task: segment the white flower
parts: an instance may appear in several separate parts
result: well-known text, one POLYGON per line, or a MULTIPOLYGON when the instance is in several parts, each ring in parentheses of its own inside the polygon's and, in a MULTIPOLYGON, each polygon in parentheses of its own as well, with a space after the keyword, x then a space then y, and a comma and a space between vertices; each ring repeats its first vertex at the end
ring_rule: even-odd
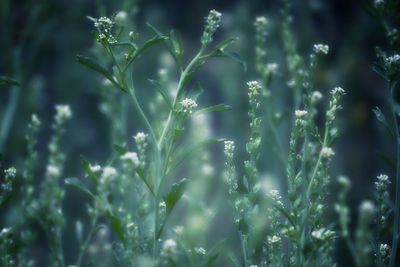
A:
POLYGON ((52 177, 56 177, 60 175, 60 171, 58 167, 54 165, 48 164, 46 170, 47 176, 52 177))
POLYGON ((366 200, 362 202, 360 206, 360 212, 368 216, 372 215, 375 211, 375 207, 374 203, 368 200, 366 200))
POLYGON ((197 254, 204 255, 206 254, 206 250, 204 248, 200 247, 194 249, 197 254))
POLYGON ((201 168, 201 171, 203 175, 210 176, 214 174, 215 172, 214 167, 212 165, 208 164, 203 164, 201 168))
POLYGON ((332 237, 335 233, 333 231, 323 228, 322 228, 312 231, 311 236, 316 239, 323 241, 332 237))
POLYGON ((89 165, 90 170, 94 173, 100 172, 101 170, 101 166, 97 164, 95 165, 89 165))
POLYGON ((383 0, 374 0, 374 4, 377 8, 378 7, 384 4, 386 2, 383 0))
POLYGON ((119 158, 123 159, 122 160, 130 162, 135 168, 139 166, 140 166, 140 161, 138 156, 136 152, 127 152, 119 158))
POLYGON ((386 62, 389 66, 394 65, 398 65, 396 64, 400 63, 400 56, 399 54, 395 54, 395 55, 390 56, 385 59, 386 62))
POLYGON ((342 175, 338 177, 338 183, 342 186, 346 188, 350 187, 351 184, 349 179, 345 176, 342 175))
POLYGON ((318 91, 315 91, 312 93, 311 100, 314 104, 315 103, 322 99, 323 97, 322 93, 318 91))
POLYGON ((15 167, 11 167, 5 170, 4 171, 6 177, 9 178, 14 178, 16 175, 16 171, 15 167))
POLYGON ((133 137, 136 143, 141 143, 145 142, 148 135, 142 132, 139 132, 134 136, 133 137))
POLYGON ((315 44, 313 47, 315 53, 320 54, 325 54, 325 55, 329 53, 329 47, 328 45, 320 44, 315 44))
POLYGON ((322 158, 328 158, 328 159, 335 155, 335 152, 331 149, 333 148, 328 147, 324 147, 322 148, 320 153, 322 158))
POLYGON ((36 114, 32 114, 31 118, 31 122, 33 126, 38 127, 41 123, 36 114))
POLYGON ((114 19, 117 24, 122 25, 122 26, 126 24, 128 19, 128 15, 127 12, 123 11, 119 11, 115 16, 115 18, 114 19))
POLYGON ((269 235, 267 239, 269 244, 276 244, 280 242, 281 241, 281 237, 277 236, 278 235, 273 235, 271 238, 269 235))
POLYGON ((72 112, 69 105, 63 105, 59 104, 55 106, 56 112, 55 119, 57 122, 58 123, 62 123, 71 118, 72 116, 72 112))
POLYGON ((181 235, 183 233, 184 229, 184 227, 180 225, 179 225, 174 228, 174 232, 178 235, 181 235))
POLYGON ((116 177, 118 173, 117 172, 115 168, 110 166, 105 166, 107 167, 103 168, 102 176, 102 180, 105 181, 107 181, 108 180, 116 177))
POLYGON ((259 94, 262 87, 261 86, 258 81, 250 81, 248 82, 247 83, 248 87, 250 92, 249 91, 249 96, 255 95, 259 94))
POLYGON ((224 152, 227 157, 233 157, 234 149, 235 151, 235 146, 234 141, 229 140, 225 140, 227 141, 224 141, 224 152))
POLYGON ((265 70, 266 73, 273 73, 273 74, 277 72, 278 68, 278 64, 276 63, 270 63, 266 65, 265 70))
POLYGON ((177 244, 175 240, 173 239, 168 239, 164 241, 162 249, 167 252, 171 252, 175 250, 177 246, 177 244))
POLYGON ((0 233, 0 237, 3 237, 8 234, 11 233, 12 229, 10 228, 3 228, 1 232, 0 233))
POLYGON ((308 111, 304 110, 296 110, 295 113, 296 118, 299 119, 303 119, 308 113, 308 111))
POLYGON ((335 87, 331 92, 332 95, 335 96, 340 96, 345 94, 345 90, 343 88, 339 87, 335 87))
POLYGON ((260 17, 256 17, 255 24, 256 26, 260 25, 264 25, 268 24, 268 19, 264 16, 258 16, 260 17))
POLYGON ((183 111, 184 113, 188 113, 191 114, 193 109, 197 107, 198 106, 196 102, 192 99, 188 98, 186 98, 181 101, 182 108, 183 106, 183 111))

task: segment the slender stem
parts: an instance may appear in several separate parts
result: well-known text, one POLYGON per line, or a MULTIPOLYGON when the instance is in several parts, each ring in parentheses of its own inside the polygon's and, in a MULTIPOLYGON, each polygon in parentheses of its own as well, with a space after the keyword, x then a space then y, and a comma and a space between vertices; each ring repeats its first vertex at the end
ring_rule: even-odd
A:
POLYGON ((392 238, 392 247, 390 261, 389 267, 394 267, 396 263, 396 258, 397 254, 399 234, 400 222, 400 138, 399 127, 396 114, 395 107, 394 99, 393 90, 391 83, 389 83, 390 95, 390 108, 392 113, 394 126, 395 127, 396 145, 396 186, 395 198, 394 219, 394 226, 392 238))
POLYGON ((244 267, 248 267, 248 263, 247 248, 247 241, 246 236, 242 234, 241 237, 241 244, 242 250, 244 261, 244 267))
POLYGON ((18 101, 20 93, 20 88, 11 88, 12 91, 8 101, 7 107, 1 122, 0 133, 0 152, 3 152, 4 148, 4 144, 6 143, 8 135, 14 119, 15 113, 18 103, 18 101))
POLYGON ((167 134, 171 126, 174 110, 181 92, 183 89, 184 83, 193 66, 194 66, 202 55, 205 49, 205 47, 201 47, 200 51, 198 53, 192 60, 185 69, 180 76, 179 83, 178 82, 177 92, 174 99, 172 107, 173 108, 169 113, 166 125, 163 130, 161 137, 158 143, 158 146, 161 150, 167 134))
POLYGON ((76 267, 81 267, 84 256, 91 241, 95 233, 97 224, 97 218, 94 218, 92 221, 90 230, 84 242, 80 248, 80 251, 77 262, 76 267))

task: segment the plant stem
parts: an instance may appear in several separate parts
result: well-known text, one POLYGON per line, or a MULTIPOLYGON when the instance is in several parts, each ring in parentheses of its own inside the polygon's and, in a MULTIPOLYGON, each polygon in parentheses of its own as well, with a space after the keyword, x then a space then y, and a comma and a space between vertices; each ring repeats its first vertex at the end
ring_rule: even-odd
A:
POLYGON ((396 114, 395 107, 395 102, 393 92, 392 84, 389 82, 390 98, 390 108, 392 113, 394 126, 395 127, 396 147, 396 182, 395 186, 396 186, 395 198, 394 219, 394 227, 392 237, 392 247, 389 266, 394 267, 396 263, 397 250, 398 246, 399 233, 400 223, 400 138, 399 127, 396 114))
POLYGON ((83 259, 89 245, 95 233, 97 224, 97 218, 94 218, 92 221, 90 230, 84 242, 80 248, 80 251, 77 262, 76 267, 80 267, 82 264, 83 259))
POLYGON ((248 263, 247 248, 247 237, 245 235, 241 234, 241 244, 242 250, 244 261, 244 267, 248 267, 248 263))
POLYGON ((12 90, 11 94, 8 100, 8 104, 7 105, 6 110, 2 119, 0 130, 0 152, 4 152, 4 144, 6 143, 7 139, 12 123, 14 119, 15 113, 18 103, 18 101, 20 93, 20 88, 13 88, 10 90, 12 90))

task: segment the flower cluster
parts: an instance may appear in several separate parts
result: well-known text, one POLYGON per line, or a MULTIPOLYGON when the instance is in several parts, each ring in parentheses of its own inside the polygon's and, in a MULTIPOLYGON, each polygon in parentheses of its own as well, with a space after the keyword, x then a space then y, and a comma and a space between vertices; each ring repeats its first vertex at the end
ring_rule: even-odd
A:
POLYGON ((68 120, 72 117, 72 112, 69 105, 62 105, 60 104, 55 106, 56 111, 55 120, 57 124, 61 124, 68 120))
POLYGON ((214 34, 220 25, 221 19, 222 14, 219 12, 215 10, 211 10, 205 20, 206 20, 205 28, 202 35, 201 40, 202 45, 204 46, 212 42, 213 38, 212 40, 214 34))
POLYGON ((345 94, 345 90, 340 87, 336 87, 331 91, 331 95, 332 97, 329 103, 329 107, 326 113, 326 116, 329 124, 335 120, 335 117, 337 110, 341 109, 341 106, 339 105, 339 101, 342 95, 343 96, 345 94))
POLYGON ((329 52, 329 47, 328 45, 320 44, 315 44, 313 47, 314 52, 317 54, 322 54, 327 55, 329 52))
POLYGON ((196 102, 192 99, 188 98, 185 98, 180 102, 182 106, 183 112, 186 113, 192 114, 194 108, 196 108, 198 106, 196 102))
POLYGON ((115 23, 110 19, 106 17, 99 17, 101 18, 95 20, 94 25, 97 29, 99 34, 98 35, 98 41, 101 42, 105 42, 109 44, 113 44, 117 42, 115 38, 112 34, 112 29, 115 23))
POLYGON ((136 152, 127 152, 120 157, 121 159, 122 160, 128 163, 134 167, 135 168, 139 167, 141 164, 141 163, 138 156, 136 152))

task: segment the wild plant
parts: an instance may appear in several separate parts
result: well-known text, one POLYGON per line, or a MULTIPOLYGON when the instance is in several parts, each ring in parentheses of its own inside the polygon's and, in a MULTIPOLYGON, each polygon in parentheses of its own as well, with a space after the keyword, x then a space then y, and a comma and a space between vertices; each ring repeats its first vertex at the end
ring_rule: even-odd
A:
MULTIPOLYGON (((183 60, 183 47, 178 34, 172 31, 168 37, 149 24, 150 29, 155 33, 154 37, 139 46, 136 32, 125 33, 124 28, 115 24, 116 17, 110 18, 102 17, 98 19, 90 18, 93 22, 96 30, 93 34, 112 62, 113 73, 88 57, 78 56, 79 62, 104 76, 109 82, 111 87, 118 89, 128 97, 142 120, 147 133, 139 131, 134 137, 137 152, 133 152, 129 147, 129 142, 125 145, 115 145, 115 155, 103 166, 91 164, 83 159, 83 167, 94 186, 94 190, 87 188, 83 181, 74 177, 65 181, 80 189, 90 197, 91 203, 88 209, 90 220, 89 229, 80 246, 81 250, 76 266, 82 266, 89 246, 99 226, 99 220, 107 218, 119 241, 115 243, 113 249, 118 261, 124 265, 138 264, 142 267, 146 264, 172 264, 185 256, 177 253, 178 245, 176 240, 166 238, 162 242, 168 217, 184 193, 189 180, 184 178, 172 184, 175 176, 179 175, 178 168, 181 163, 190 157, 193 152, 207 145, 221 141, 221 139, 210 138, 185 146, 185 126, 189 118, 195 113, 203 113, 226 110, 228 106, 220 105, 198 109, 197 99, 202 90, 197 86, 191 87, 191 80, 198 69, 210 58, 230 55, 224 50, 234 39, 223 41, 210 51, 208 49, 221 20, 221 14, 213 9, 206 18, 199 51, 185 67, 183 60), (134 85, 134 61, 147 50, 157 44, 163 44, 174 59, 179 73, 179 80, 172 98, 159 81, 149 80, 160 94, 168 111, 167 118, 151 118, 145 111, 143 104, 137 97, 137 89, 134 85), (132 191, 135 196, 132 200, 132 191)), ((197 254, 195 262, 191 261, 192 265, 210 265, 215 259, 214 255, 209 255, 204 249, 192 251, 187 249, 182 252, 197 254)), ((190 259, 194 257, 186 255, 190 259)))

